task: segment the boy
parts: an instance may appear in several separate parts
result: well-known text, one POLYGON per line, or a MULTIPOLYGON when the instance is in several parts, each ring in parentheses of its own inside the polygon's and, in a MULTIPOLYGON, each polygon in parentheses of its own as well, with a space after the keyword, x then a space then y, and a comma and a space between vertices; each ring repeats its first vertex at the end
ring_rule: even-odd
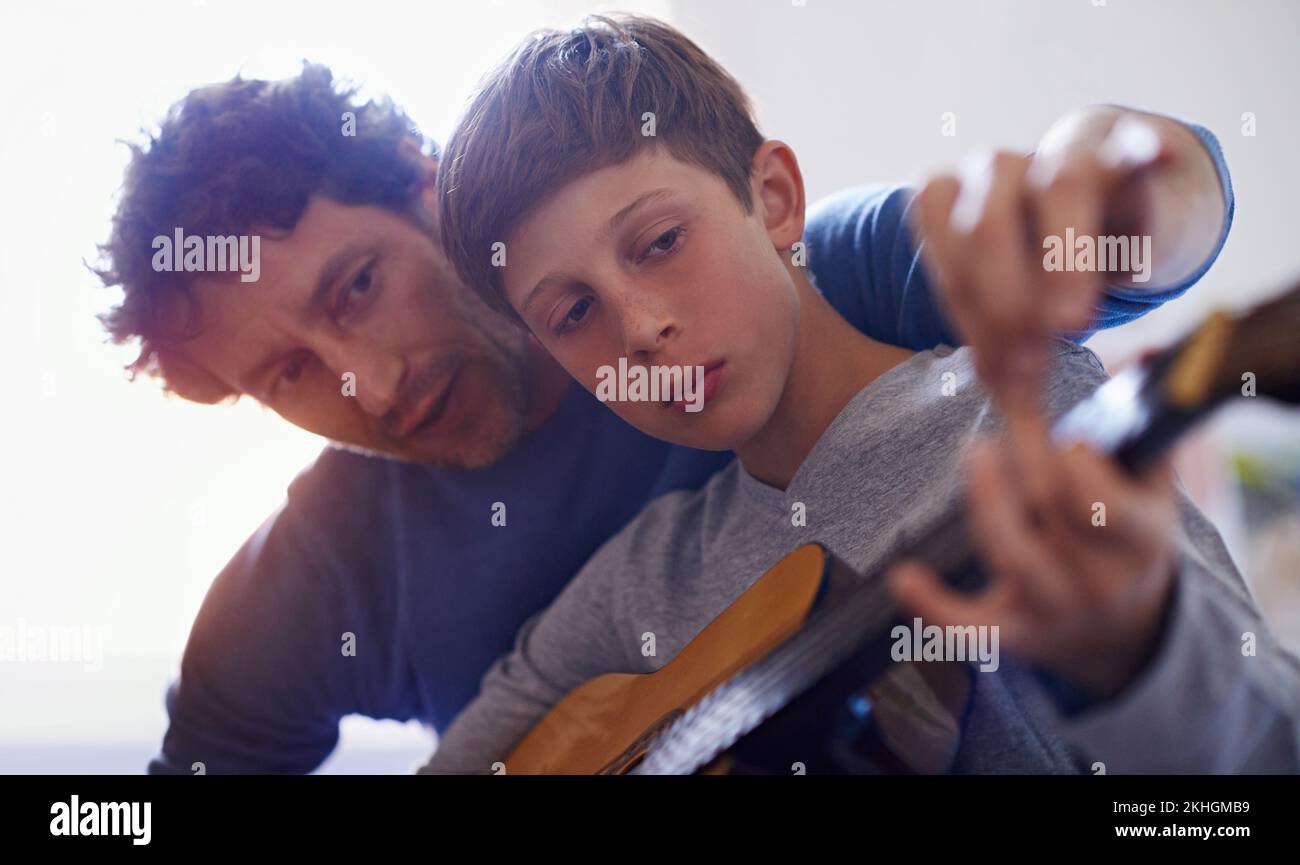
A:
MULTIPOLYGON (((971 349, 910 352, 873 341, 848 326, 818 294, 793 256, 805 226, 802 178, 790 147, 759 136, 737 83, 678 32, 652 21, 631 17, 533 37, 487 79, 446 151, 441 192, 444 239, 455 266, 470 286, 518 316, 567 371, 592 392, 608 366, 702 368, 704 408, 688 413, 685 400, 614 402, 612 409, 649 435, 697 448, 735 450, 739 459, 699 490, 661 497, 602 548, 549 608, 522 628, 514 651, 491 668, 476 699, 449 728, 427 769, 434 772, 486 772, 506 758, 524 734, 569 691, 598 674, 657 670, 787 551, 817 539, 862 573, 888 559, 887 543, 900 525, 920 525, 948 506, 960 488, 955 458, 971 439, 1003 426, 975 379, 971 349)), ((1017 656, 978 676, 951 770, 1074 772, 1095 759, 1112 769, 1278 770, 1295 767, 1297 668, 1271 643, 1250 659, 1236 651, 1242 632, 1264 630, 1216 533, 1186 501, 1180 502, 1186 538, 1174 545, 1176 499, 1167 473, 1130 481, 1094 453, 1052 450, 1036 417, 1027 416, 1012 429, 1020 457, 986 447, 973 462, 971 491, 979 543, 998 575, 978 605, 948 596, 923 572, 899 570, 895 588, 902 601, 941 625, 973 612, 986 618, 962 623, 1002 628, 1002 645, 1017 656), (1113 519, 1102 535, 1087 536, 1093 489, 1104 495, 1113 519), (1036 470, 1034 498, 1009 478, 1026 467, 1036 470)), ((1058 415, 1106 378, 1101 365, 1088 350, 1054 340, 1045 408, 1058 415)))

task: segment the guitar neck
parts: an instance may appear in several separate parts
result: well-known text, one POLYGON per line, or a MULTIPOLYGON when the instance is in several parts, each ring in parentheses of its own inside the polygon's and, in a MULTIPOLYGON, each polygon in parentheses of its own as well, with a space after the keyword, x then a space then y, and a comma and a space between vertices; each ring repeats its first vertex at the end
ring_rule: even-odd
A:
MULTIPOLYGON (((1157 462, 1181 436, 1208 416, 1225 400, 1219 392, 1206 392, 1203 398, 1185 404, 1171 396, 1168 386, 1185 345, 1181 343, 1110 380, 1060 418, 1052 427, 1052 439, 1061 446, 1083 441, 1099 452, 1109 455, 1129 474, 1137 475, 1157 462)), ((984 579, 967 526, 964 501, 958 501, 931 525, 905 540, 890 563, 907 558, 921 559, 953 587, 969 591, 980 588, 984 579)))

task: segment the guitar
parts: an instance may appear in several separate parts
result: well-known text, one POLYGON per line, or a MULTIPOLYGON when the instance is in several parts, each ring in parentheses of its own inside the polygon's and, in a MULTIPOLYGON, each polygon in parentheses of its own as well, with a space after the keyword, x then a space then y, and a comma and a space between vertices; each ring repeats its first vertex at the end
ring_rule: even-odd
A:
MULTIPOLYGON (((960 737, 959 722, 970 693, 971 669, 960 662, 898 663, 890 659, 891 630, 902 620, 881 578, 891 564, 906 558, 923 560, 956 589, 976 592, 986 580, 969 535, 963 502, 959 501, 921 532, 896 536, 886 563, 864 578, 816 543, 797 548, 766 573, 657 672, 646 674, 606 674, 588 681, 560 701, 516 747, 507 763, 512 774, 586 774, 791 773, 793 765, 817 772, 936 772, 948 766, 960 737)), ((1300 284, 1276 299, 1238 316, 1215 312, 1190 334, 1109 381, 1059 419, 1051 433, 1060 444, 1082 441, 1111 456, 1128 473, 1139 473, 1157 460, 1179 437, 1223 405, 1241 397, 1248 379, 1260 396, 1300 405, 1300 284)))

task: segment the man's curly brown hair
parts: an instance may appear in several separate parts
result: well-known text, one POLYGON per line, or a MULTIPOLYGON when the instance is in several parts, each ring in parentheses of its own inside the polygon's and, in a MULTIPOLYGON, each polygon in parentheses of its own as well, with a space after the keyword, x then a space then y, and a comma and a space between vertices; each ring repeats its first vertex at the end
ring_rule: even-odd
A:
POLYGON ((139 341, 139 353, 126 369, 132 377, 141 372, 159 378, 167 390, 200 402, 216 402, 233 394, 178 386, 167 378, 166 348, 197 333, 201 312, 184 273, 154 272, 152 239, 181 228, 186 235, 241 235, 270 230, 292 231, 313 193, 344 204, 383 206, 408 213, 421 187, 419 168, 401 144, 410 139, 422 151, 426 142, 407 116, 388 99, 358 102, 355 88, 336 83, 328 67, 307 62, 299 76, 277 81, 235 79, 194 90, 172 107, 156 131, 142 144, 130 143, 131 155, 109 239, 99 246, 100 260, 94 271, 107 287, 121 287, 122 300, 99 318, 115 344, 139 341), (185 324, 179 327, 164 312, 163 302, 174 297, 184 300, 185 324), (355 134, 344 134, 346 112, 353 113, 355 134))

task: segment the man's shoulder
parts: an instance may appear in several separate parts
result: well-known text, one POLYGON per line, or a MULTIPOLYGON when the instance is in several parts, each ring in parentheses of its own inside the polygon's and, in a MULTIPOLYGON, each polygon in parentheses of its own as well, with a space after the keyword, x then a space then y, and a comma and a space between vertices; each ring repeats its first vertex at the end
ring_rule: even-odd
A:
POLYGON ((206 596, 200 618, 245 617, 248 604, 265 604, 269 595, 300 608, 314 605, 316 613, 323 613, 324 593, 307 590, 342 580, 363 579, 377 584, 376 577, 387 575, 387 567, 379 574, 350 564, 387 562, 386 544, 389 507, 385 499, 390 477, 386 461, 328 446, 289 483, 285 499, 245 541, 214 580, 206 596))
POLYGON ((819 199, 808 208, 806 226, 808 233, 819 237, 830 232, 849 230, 855 227, 862 228, 866 221, 889 215, 901 219, 911 198, 912 187, 904 183, 878 183, 858 185, 839 190, 819 199))
POLYGON ((887 251, 897 246, 897 240, 906 240, 906 212, 912 196, 912 188, 904 184, 868 184, 843 189, 822 198, 808 208, 804 236, 808 246, 809 264, 815 279, 823 281, 833 278, 845 267, 864 266, 869 258, 867 251, 878 247, 887 251))
POLYGON ((324 447, 312 462, 301 470, 289 484, 287 494, 290 501, 306 503, 337 498, 341 495, 352 495, 365 491, 373 495, 387 486, 389 477, 395 466, 395 461, 387 458, 362 454, 331 444, 324 447))

